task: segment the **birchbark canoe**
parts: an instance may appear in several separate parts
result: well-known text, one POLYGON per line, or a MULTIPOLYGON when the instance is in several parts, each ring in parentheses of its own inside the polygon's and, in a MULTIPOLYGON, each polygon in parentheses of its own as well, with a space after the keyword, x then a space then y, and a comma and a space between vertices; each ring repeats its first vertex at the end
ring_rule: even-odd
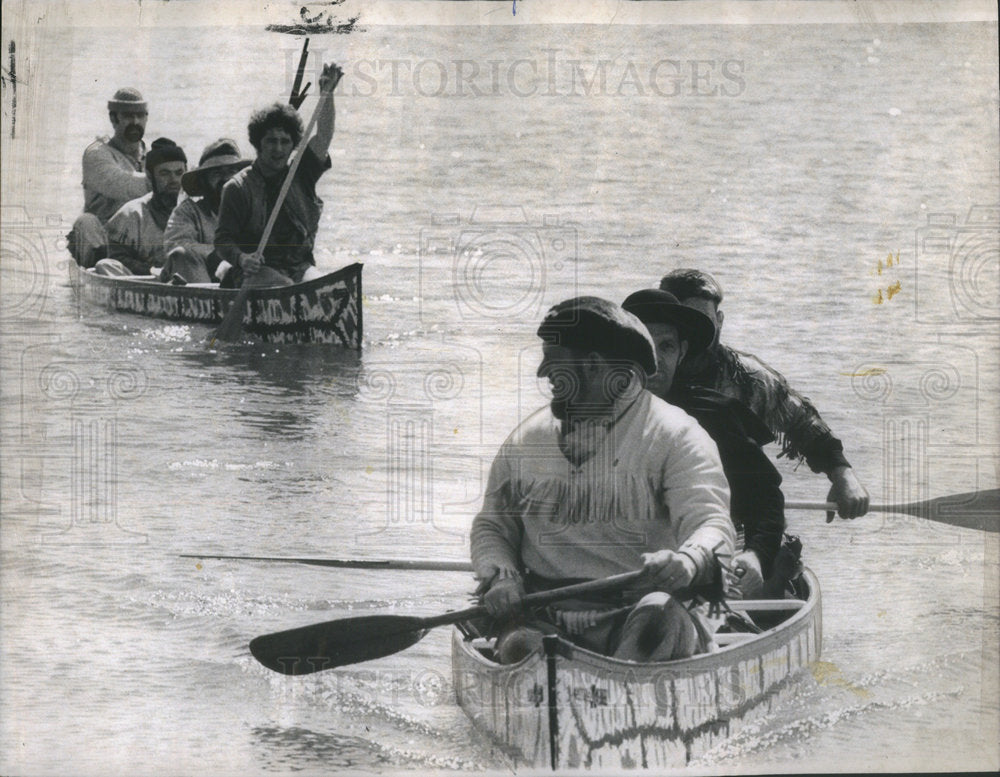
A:
MULTIPOLYGON (((363 335, 361 294, 362 263, 355 263, 316 279, 284 287, 254 289, 250 291, 244 309, 243 330, 248 339, 270 343, 318 343, 360 349, 363 335)), ((104 276, 82 268, 70 260, 70 280, 82 300, 117 311, 170 320, 209 324, 220 324, 238 292, 234 289, 220 289, 217 284, 194 284, 176 286, 159 282, 152 276, 104 276)))
POLYGON ((680 768, 734 734, 748 723, 767 715, 781 700, 784 692, 819 657, 821 645, 821 605, 818 581, 808 569, 804 572, 806 599, 761 603, 770 616, 791 605, 784 621, 760 634, 718 635, 719 651, 676 661, 644 664, 613 659, 582 649, 556 636, 546 636, 541 650, 510 666, 493 662, 488 640, 466 638, 456 629, 452 641, 453 680, 458 702, 477 728, 491 737, 519 768, 610 770, 680 768))

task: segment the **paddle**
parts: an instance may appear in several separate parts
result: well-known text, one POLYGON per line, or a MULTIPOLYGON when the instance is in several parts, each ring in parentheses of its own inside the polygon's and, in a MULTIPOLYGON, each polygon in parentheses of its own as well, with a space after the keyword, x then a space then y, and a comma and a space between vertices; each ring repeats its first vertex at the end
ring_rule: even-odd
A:
POLYGON ((362 569, 429 571, 454 571, 469 572, 473 571, 472 563, 457 561, 443 561, 415 559, 336 559, 310 558, 276 557, 220 555, 194 554, 179 554, 183 558, 252 561, 301 564, 328 567, 362 569))
MULTIPOLYGON (((303 675, 395 654, 417 643, 431 628, 487 615, 486 607, 480 605, 435 616, 379 615, 347 618, 325 622, 260 636, 251 641, 249 647, 254 657, 267 668, 286 675, 303 675)), ((525 606, 538 606, 565 599, 620 588, 638 580, 643 574, 643 569, 609 577, 527 595, 524 600, 525 606)))
MULTIPOLYGON (((1000 532, 1000 488, 943 496, 928 500, 906 503, 869 505, 869 512, 882 512, 907 514, 920 518, 959 527, 976 529, 995 533, 1000 532)), ((830 511, 836 511, 837 507, 836 503, 818 502, 785 502, 785 509, 808 509, 830 511)))
MULTIPOLYGON (((295 155, 289 167, 257 247, 257 253, 262 254, 266 247, 284 201, 291 186, 309 140, 323 107, 324 92, 321 96, 295 151, 295 155)), ((239 337, 243 324, 243 309, 251 287, 250 277, 246 276, 240 289, 231 307, 209 343, 209 348, 213 347, 216 340, 233 340, 239 337)))

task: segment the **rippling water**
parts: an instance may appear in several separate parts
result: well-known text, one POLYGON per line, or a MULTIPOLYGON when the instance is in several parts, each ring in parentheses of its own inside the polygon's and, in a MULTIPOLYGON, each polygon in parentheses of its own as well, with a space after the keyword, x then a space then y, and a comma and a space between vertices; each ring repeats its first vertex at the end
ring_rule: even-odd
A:
MULTIPOLYGON (((167 134, 192 156, 219 134, 245 139, 245 119, 255 104, 285 95, 299 42, 255 28, 167 28, 137 32, 126 56, 118 29, 61 27, 51 22, 34 29, 19 94, 17 138, 4 140, 3 349, 3 439, 1 771, 14 774, 304 773, 507 769, 509 765, 452 703, 447 629, 438 629, 403 654, 302 679, 271 674, 248 656, 247 641, 257 634, 362 612, 435 613, 465 605, 471 582, 466 574, 358 571, 182 559, 178 553, 462 558, 491 456, 518 419, 544 401, 535 380, 537 319, 548 304, 580 292, 620 299, 678 264, 712 268, 727 291, 725 339, 777 365, 821 407, 876 501, 903 500, 996 486, 996 287, 997 101, 995 24, 903 25, 382 28, 312 42, 312 51, 350 64, 340 92, 332 171, 322 179, 321 263, 331 268, 356 260, 365 262, 365 347, 360 355, 313 348, 239 345, 207 350, 207 329, 79 309, 67 285, 59 237, 80 206, 79 154, 104 127, 103 103, 117 85, 135 83, 151 101, 148 139, 167 134), (957 270, 924 242, 929 214, 954 213, 958 224, 937 229, 976 244, 958 316, 942 302, 957 270), (577 76, 595 77, 604 59, 608 83, 586 95, 577 76), (459 85, 457 61, 474 62, 479 74, 459 85), (877 306, 872 297, 898 279, 901 292, 877 306), (876 275, 877 263, 898 252, 899 262, 876 275), (484 253, 456 254, 455 241, 484 253)), ((823 662, 771 719, 733 738, 692 766, 698 771, 889 770, 997 767, 997 536, 881 514, 828 527, 818 512, 789 515, 825 590, 823 662)), ((825 480, 781 462, 790 498, 821 500, 825 480)))

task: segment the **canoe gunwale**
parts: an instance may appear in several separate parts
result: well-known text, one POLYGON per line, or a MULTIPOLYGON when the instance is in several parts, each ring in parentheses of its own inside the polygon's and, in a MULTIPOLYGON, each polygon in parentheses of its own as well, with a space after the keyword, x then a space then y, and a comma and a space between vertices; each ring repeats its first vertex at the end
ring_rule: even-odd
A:
POLYGON ((452 640, 452 663, 457 701, 476 727, 514 759, 516 765, 535 768, 649 768, 682 766, 770 709, 820 655, 822 602, 819 582, 809 569, 803 572, 808 592, 806 603, 779 624, 750 639, 733 643, 712 652, 669 662, 641 663, 616 659, 580 648, 555 634, 544 638, 542 647, 515 664, 499 665, 479 651, 484 642, 466 639, 456 628, 452 640))
MULTIPOLYGON (((362 347, 363 330, 362 279, 363 264, 356 262, 314 279, 286 286, 249 289, 244 309, 244 333, 267 343, 283 344, 312 343, 336 345, 357 350, 362 347)), ((104 276, 83 268, 70 259, 70 283, 81 300, 114 311, 151 318, 197 324, 218 325, 239 293, 238 289, 222 289, 210 284, 173 285, 155 280, 153 276, 104 276)))

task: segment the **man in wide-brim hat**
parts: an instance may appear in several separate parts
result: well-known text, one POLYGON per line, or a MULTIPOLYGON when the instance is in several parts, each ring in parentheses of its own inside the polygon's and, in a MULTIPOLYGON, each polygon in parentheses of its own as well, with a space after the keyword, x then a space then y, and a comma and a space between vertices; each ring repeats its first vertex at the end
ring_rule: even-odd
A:
POLYGON ((646 377, 657 372, 655 349, 648 332, 640 320, 614 303, 595 297, 578 297, 553 306, 541 323, 542 359, 537 374, 551 384, 552 401, 525 419, 503 444, 492 465, 482 508, 471 524, 471 559, 488 612, 500 621, 499 656, 502 662, 514 662, 540 643, 541 634, 555 632, 588 649, 629 660, 648 661, 680 659, 708 649, 712 639, 698 617, 688 612, 676 595, 714 580, 719 558, 733 552, 734 532, 728 513, 728 487, 714 443, 690 416, 644 390, 646 377), (544 590, 581 580, 600 578, 642 568, 646 575, 632 590, 556 603, 540 613, 522 611, 524 592, 544 590))
MULTIPOLYGON (((691 386, 675 379, 685 360, 697 357, 715 342, 716 330, 714 322, 701 311, 684 305, 671 293, 657 289, 644 289, 628 296, 621 306, 642 321, 650 333, 656 350, 658 369, 646 386, 650 391, 694 417, 716 443, 731 492, 730 510, 733 523, 744 533, 744 548, 730 562, 732 589, 729 594, 746 598, 760 598, 764 581, 772 577, 772 565, 781 547, 785 527, 784 498, 780 488, 782 478, 761 446, 774 440, 767 427, 751 410, 736 399, 706 388, 691 386)), ((775 585, 779 596, 784 583, 779 580, 775 585)))
POLYGON ((242 158, 237 143, 230 138, 220 138, 206 147, 196 168, 188 171, 181 179, 181 184, 188 198, 179 203, 170 216, 164 238, 167 259, 161 274, 161 280, 177 283, 209 283, 219 270, 220 260, 214 249, 214 242, 223 185, 238 171, 249 165, 251 161, 242 158))

